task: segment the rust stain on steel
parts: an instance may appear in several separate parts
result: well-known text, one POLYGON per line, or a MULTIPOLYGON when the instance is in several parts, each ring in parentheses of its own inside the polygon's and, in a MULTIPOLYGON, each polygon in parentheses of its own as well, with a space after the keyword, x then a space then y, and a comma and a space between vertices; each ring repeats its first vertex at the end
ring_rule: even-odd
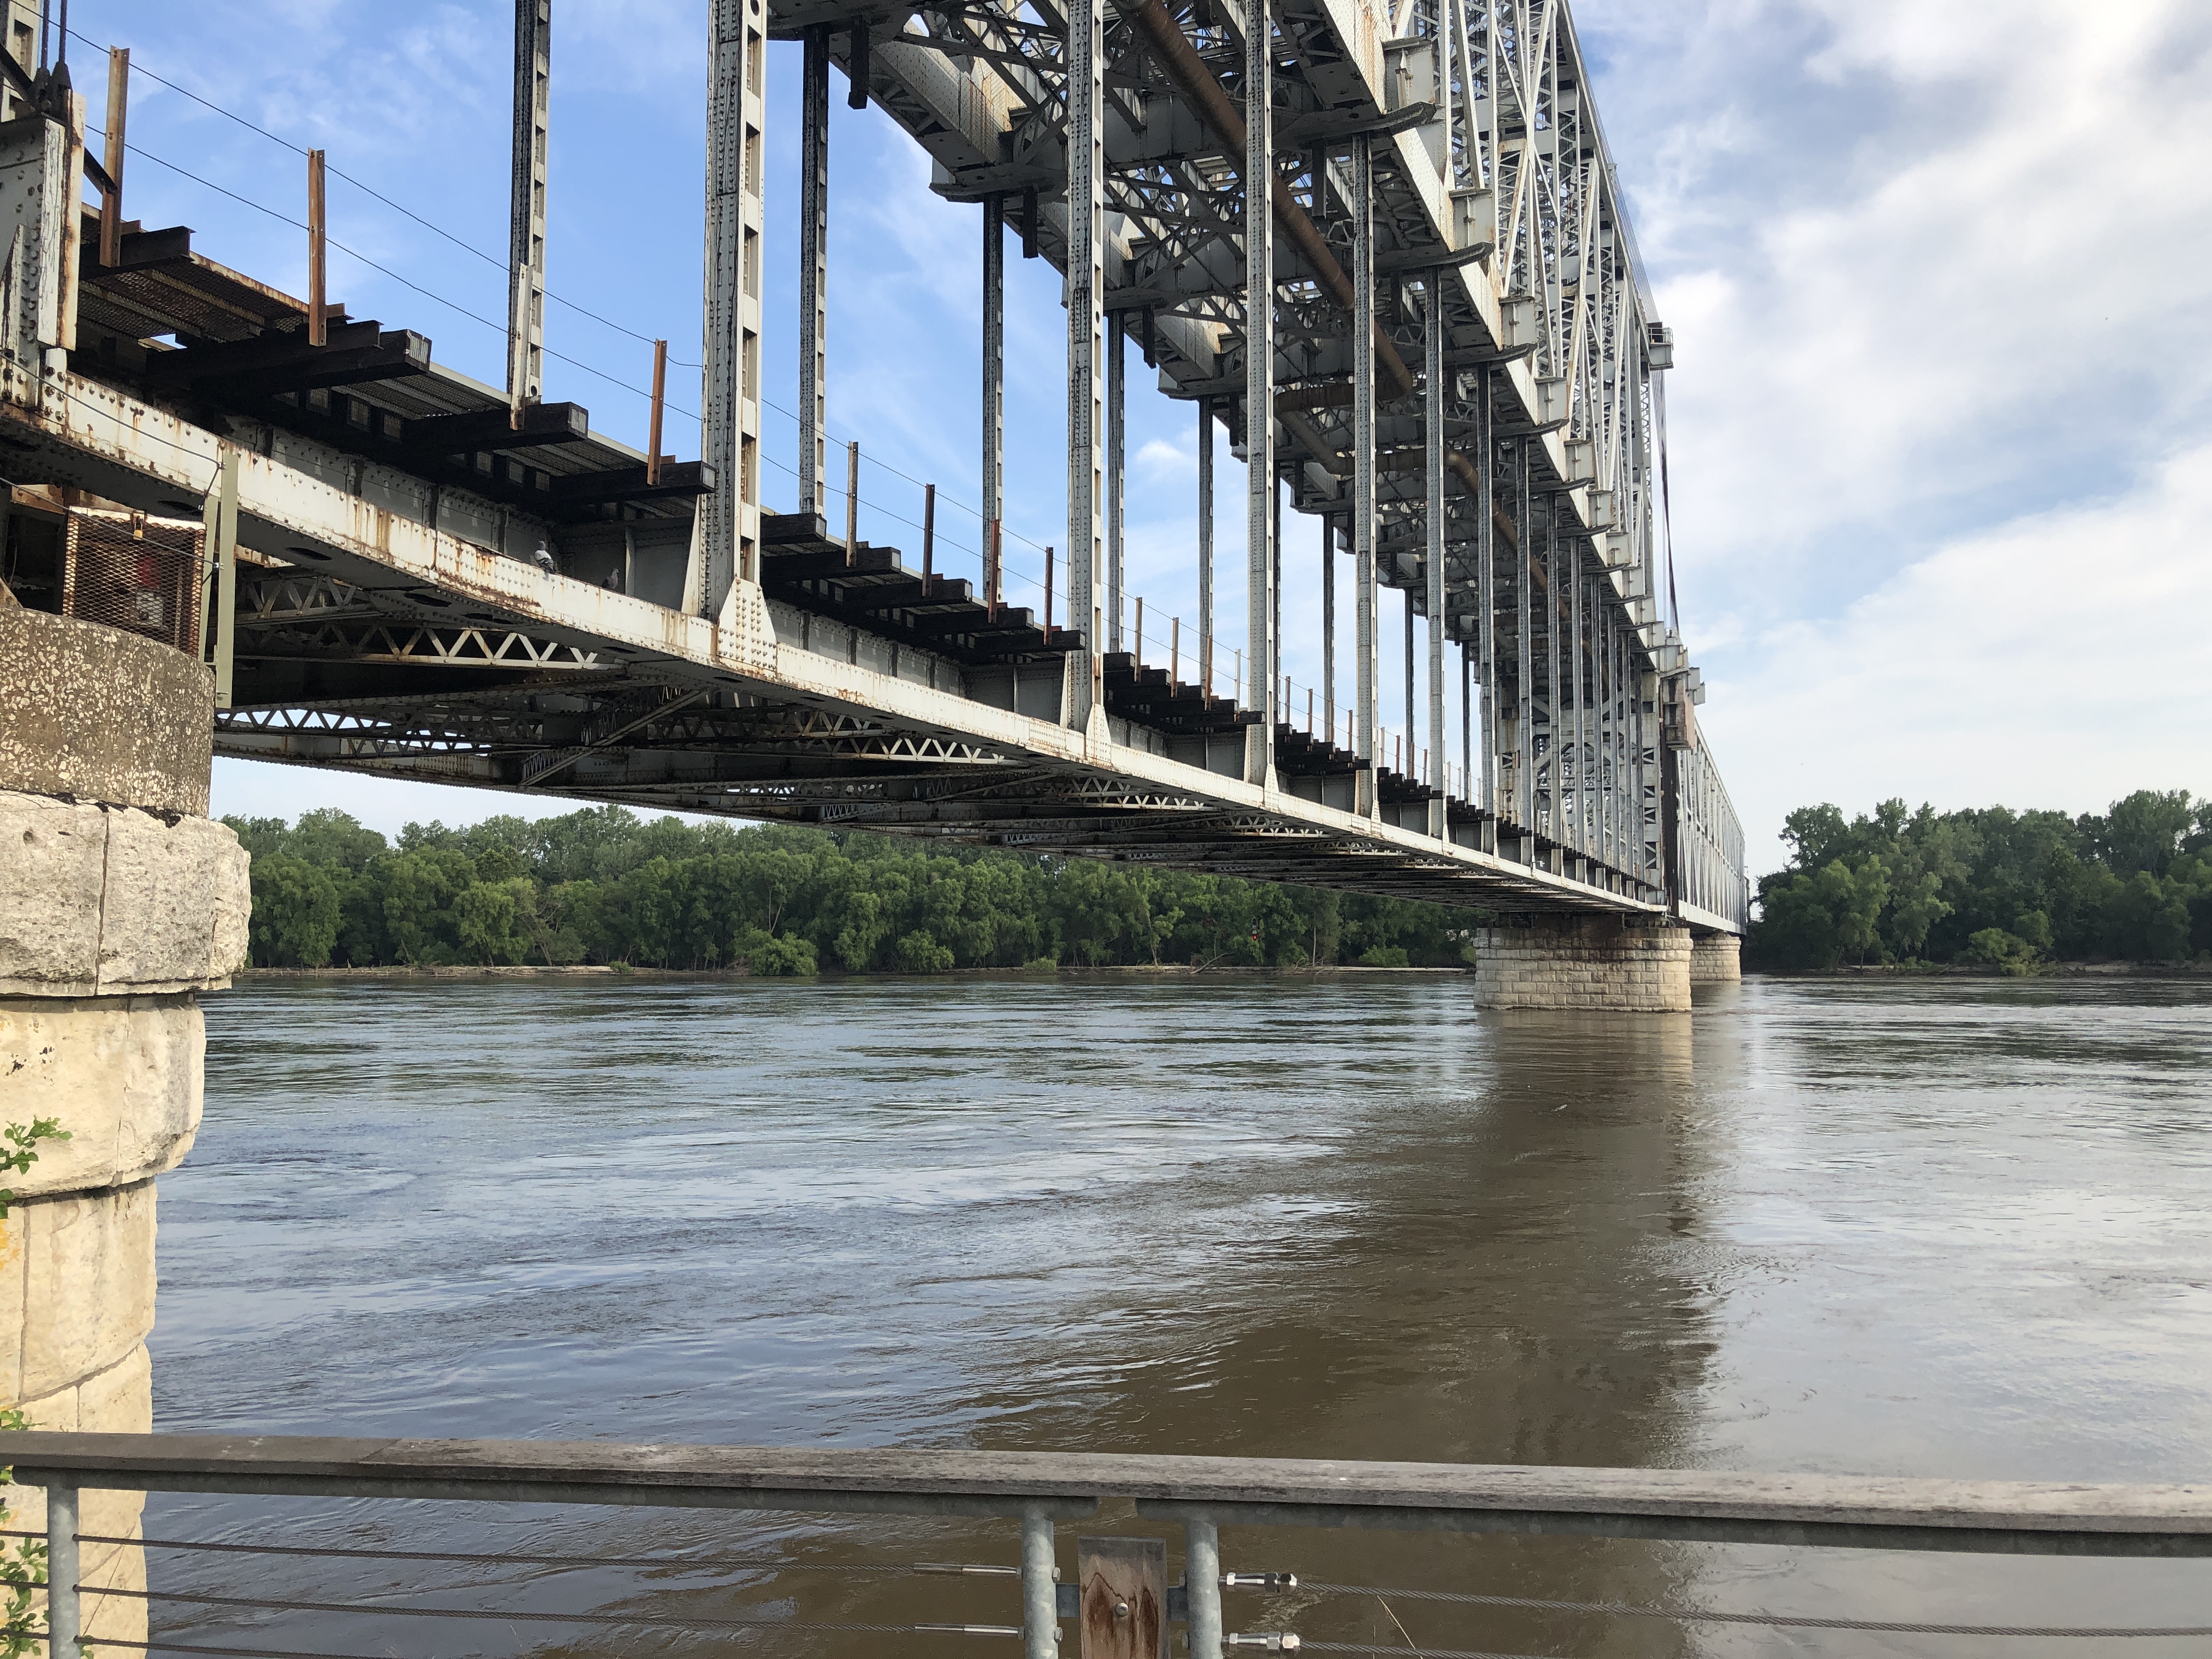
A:
POLYGON ((1080 1592, 1081 1659, 1166 1659, 1168 1631, 1165 1613, 1165 1544, 1162 1539, 1144 1537, 1079 1537, 1078 1572, 1080 1592))

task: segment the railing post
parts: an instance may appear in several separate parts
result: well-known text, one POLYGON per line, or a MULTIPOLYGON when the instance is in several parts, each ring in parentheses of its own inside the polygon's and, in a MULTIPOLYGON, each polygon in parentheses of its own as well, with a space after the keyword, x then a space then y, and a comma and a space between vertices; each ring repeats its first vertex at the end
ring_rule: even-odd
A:
POLYGON ((1060 1637, 1056 1580, 1056 1554, 1054 1524, 1041 1509, 1030 1509, 1024 1515, 1022 1553, 1023 1624, 1025 1659, 1056 1659, 1060 1637))
POLYGON ((1217 1526, 1209 1517, 1192 1516, 1185 1521, 1185 1577, 1188 1602, 1188 1644, 1189 1659, 1222 1659, 1223 1640, 1220 1598, 1221 1576, 1217 1526))
POLYGON ((77 1534, 79 1525, 79 1489, 74 1486, 56 1484, 47 1486, 48 1636, 46 1652, 50 1659, 77 1659, 82 1637, 79 1588, 80 1568, 77 1534))

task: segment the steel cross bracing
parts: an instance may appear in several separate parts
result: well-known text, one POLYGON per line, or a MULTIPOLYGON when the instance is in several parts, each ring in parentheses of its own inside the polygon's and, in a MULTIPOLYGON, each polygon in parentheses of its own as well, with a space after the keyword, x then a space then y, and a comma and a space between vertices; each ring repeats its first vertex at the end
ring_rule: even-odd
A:
MULTIPOLYGON (((298 347, 292 301, 152 234, 141 250, 173 285, 253 295, 260 333, 209 344, 179 319, 167 356, 123 335, 161 321, 127 270, 83 276, 100 340, 35 306, 4 342, 0 428, 11 476, 150 513, 192 509, 235 465, 235 689, 215 736, 224 754, 630 804, 894 831, 1339 887, 1510 911, 1600 909, 1737 931, 1745 919, 1741 836, 1709 754, 1686 717, 1694 678, 1653 600, 1656 330, 1563 4, 1285 0, 1255 60, 1247 7, 1225 0, 1099 6, 1084 30, 1053 0, 927 9, 792 0, 757 14, 721 0, 713 9, 708 457, 661 477, 557 404, 501 437, 508 400, 438 368, 421 337, 365 330, 343 372, 298 347), (1474 713, 1459 735, 1442 729, 1441 644, 1425 649, 1428 769, 1355 758, 1093 642, 1087 613, 1060 627, 762 502, 757 459, 759 291, 762 125, 799 116, 766 106, 761 31, 813 44, 931 153, 944 198, 994 203, 1012 234, 1066 270, 1070 54, 1095 74, 1096 169, 1097 313, 1158 368, 1160 392, 1196 400, 1247 449, 1247 387, 1272 386, 1274 453, 1293 498, 1458 646, 1474 713), (1248 219, 1243 88, 1255 62, 1273 89, 1271 210, 1248 219), (1272 306, 1247 303, 1244 244, 1253 224, 1271 225, 1272 306), (1249 374, 1254 318, 1267 319, 1269 374, 1249 374), (1372 374, 1371 422, 1356 428, 1355 368, 1372 374), (1372 228, 1355 258, 1354 208, 1372 228)), ((69 236, 67 212, 37 197, 16 204, 33 238, 69 236)), ((1368 628, 1362 673, 1389 684, 1384 629, 1368 628)), ((1273 550, 1251 568, 1280 594, 1273 550)))

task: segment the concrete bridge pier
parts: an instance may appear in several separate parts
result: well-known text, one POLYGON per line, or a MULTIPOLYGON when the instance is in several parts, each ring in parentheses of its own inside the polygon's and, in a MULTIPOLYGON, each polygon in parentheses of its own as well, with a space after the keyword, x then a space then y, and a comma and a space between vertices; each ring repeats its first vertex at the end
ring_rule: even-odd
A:
POLYGON ((1689 976, 1692 983, 1734 983, 1741 981, 1741 937, 1731 933, 1715 933, 1692 935, 1689 976))
POLYGON ((1480 930, 1476 941, 1475 1000, 1480 1008, 1690 1012, 1692 944, 1688 929, 1672 926, 1629 926, 1619 916, 1537 915, 1515 925, 1480 930))
MULTIPOLYGON (((42 1430, 144 1432, 152 1427, 148 1336, 155 1294, 154 1176, 178 1164, 191 1144, 201 1115, 205 1034, 197 993, 224 986, 246 954, 248 861, 230 830, 208 819, 213 690, 210 672, 186 653, 118 629, 23 609, 0 586, 0 1124, 25 1127, 50 1117, 71 1138, 39 1140, 33 1167, 0 1180, 15 1195, 0 1230, 0 1401, 42 1430)), ((91 1643, 145 1641, 146 1603, 121 1597, 87 1596, 83 1636, 91 1643)), ((129 1589, 145 1587, 143 1553, 123 1545, 83 1545, 81 1582, 129 1589)), ((112 1537, 137 1534, 140 1496, 87 1490, 81 1498, 80 1532, 112 1537)), ((41 1489, 5 1488, 9 1528, 45 1527, 41 1489)))

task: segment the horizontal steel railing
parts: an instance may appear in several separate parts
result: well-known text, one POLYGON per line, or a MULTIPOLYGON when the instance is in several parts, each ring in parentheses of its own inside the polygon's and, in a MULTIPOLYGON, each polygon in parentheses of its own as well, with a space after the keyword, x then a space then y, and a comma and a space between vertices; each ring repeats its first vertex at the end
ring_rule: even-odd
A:
POLYGON ((2212 1556, 2212 1485, 2115 1485, 1660 1470, 1055 1453, 729 1447, 568 1442, 26 1432, 7 1437, 15 1481, 48 1492, 49 1653, 74 1657, 82 1629, 77 1590, 78 1495, 83 1489, 626 1505, 1018 1519, 1021 1524, 1022 1633, 1029 1659, 1054 1659, 1065 1602, 1056 1582, 1054 1524, 1093 1516, 1103 1499, 1132 1499, 1139 1516, 1182 1525, 1188 1583, 1174 1601, 1187 1620, 1192 1659, 1219 1659, 1224 1644, 1297 1646, 1296 1638, 1224 1638, 1218 1529, 1224 1525, 1562 1534, 1686 1541, 2075 1556, 2180 1558, 2212 1556))

